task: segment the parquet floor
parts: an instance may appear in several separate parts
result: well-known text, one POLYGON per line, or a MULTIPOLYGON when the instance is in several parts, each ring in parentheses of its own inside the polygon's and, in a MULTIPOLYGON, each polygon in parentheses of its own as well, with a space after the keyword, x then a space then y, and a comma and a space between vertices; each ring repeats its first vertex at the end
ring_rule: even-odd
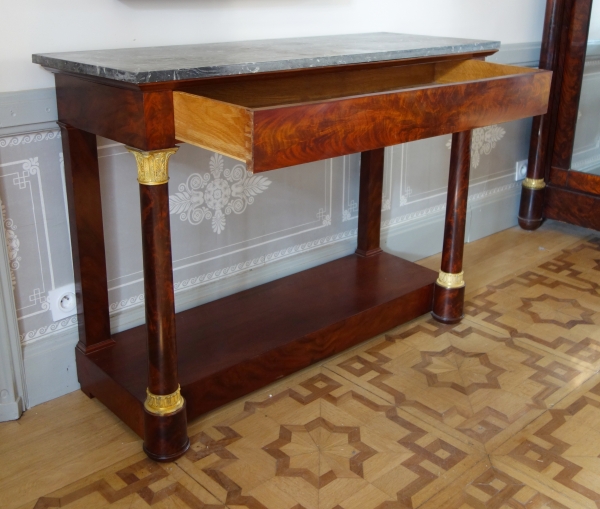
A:
MULTIPOLYGON (((30 410, 17 422, 0 424, 0 507, 5 508, 85 508, 378 509, 571 509, 600 507, 600 233, 550 222, 533 234, 514 228, 468 245, 465 254, 467 285, 466 318, 456 326, 443 326, 425 316, 208 415, 190 425, 191 450, 174 464, 155 464, 143 456, 140 440, 99 403, 77 392, 30 410)), ((420 262, 437 269, 440 256, 420 262)))

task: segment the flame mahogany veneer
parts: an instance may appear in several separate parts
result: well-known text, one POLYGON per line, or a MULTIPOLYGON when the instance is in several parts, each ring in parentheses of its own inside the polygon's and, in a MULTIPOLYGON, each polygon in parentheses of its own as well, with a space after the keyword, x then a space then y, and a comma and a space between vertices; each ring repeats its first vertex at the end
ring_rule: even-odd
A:
POLYGON ((467 202, 470 129, 545 113, 552 73, 482 62, 490 51, 289 71, 139 84, 63 72, 56 69, 57 101, 63 137, 78 308, 80 339, 76 352, 79 378, 83 392, 100 400, 145 440, 145 451, 155 460, 170 461, 184 453, 187 446, 186 418, 191 419, 367 339, 432 310, 435 290, 436 318, 449 322, 461 319, 465 288, 444 290, 436 285, 437 273, 380 251, 381 196, 384 146, 456 132, 452 158, 443 271, 460 272, 467 202), (170 148, 182 140, 243 160, 251 171, 264 171, 362 151, 357 253, 174 315, 167 184, 140 187, 141 196, 147 324, 110 336, 102 217, 95 134, 147 151, 170 148), (171 394, 179 382, 187 404, 176 413, 159 417, 144 410, 147 386, 160 395, 171 394))

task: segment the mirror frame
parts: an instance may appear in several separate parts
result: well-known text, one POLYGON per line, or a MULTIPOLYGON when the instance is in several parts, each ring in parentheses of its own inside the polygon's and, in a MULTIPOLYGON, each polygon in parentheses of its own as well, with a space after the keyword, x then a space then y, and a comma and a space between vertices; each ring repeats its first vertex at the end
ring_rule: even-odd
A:
POLYGON ((600 230, 600 176, 576 171, 571 168, 588 39, 593 0, 547 0, 540 64, 540 68, 554 71, 548 114, 534 118, 533 123, 527 177, 524 182, 519 213, 519 225, 526 230, 533 230, 539 227, 546 218, 600 230))

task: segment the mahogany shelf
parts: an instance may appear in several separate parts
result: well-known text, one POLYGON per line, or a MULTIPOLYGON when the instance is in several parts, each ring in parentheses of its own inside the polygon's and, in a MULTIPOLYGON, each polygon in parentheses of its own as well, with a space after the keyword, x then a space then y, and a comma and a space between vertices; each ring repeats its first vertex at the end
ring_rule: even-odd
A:
MULTIPOLYGON (((299 370, 430 311, 434 284, 438 273, 384 252, 368 257, 351 255, 212 302, 177 314, 176 319, 180 382, 189 420, 299 370)), ((142 434, 143 406, 148 377, 146 326, 139 326, 114 335, 115 345, 88 355, 79 354, 78 362, 95 381, 86 385, 86 392, 96 397, 123 418, 138 434, 142 434), (126 406, 113 408, 117 402, 127 400, 126 406), (123 398, 115 398, 114 390, 123 393, 123 398)))

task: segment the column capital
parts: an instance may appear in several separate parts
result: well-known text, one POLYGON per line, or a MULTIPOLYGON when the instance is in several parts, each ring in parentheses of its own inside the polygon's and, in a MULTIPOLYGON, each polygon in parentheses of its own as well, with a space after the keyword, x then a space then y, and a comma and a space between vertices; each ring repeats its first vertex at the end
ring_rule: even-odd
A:
POLYGON ((168 164, 169 158, 180 148, 178 147, 149 151, 145 151, 130 147, 125 147, 129 152, 133 154, 136 160, 138 171, 138 182, 143 185, 158 185, 167 183, 169 179, 168 168, 168 164))

